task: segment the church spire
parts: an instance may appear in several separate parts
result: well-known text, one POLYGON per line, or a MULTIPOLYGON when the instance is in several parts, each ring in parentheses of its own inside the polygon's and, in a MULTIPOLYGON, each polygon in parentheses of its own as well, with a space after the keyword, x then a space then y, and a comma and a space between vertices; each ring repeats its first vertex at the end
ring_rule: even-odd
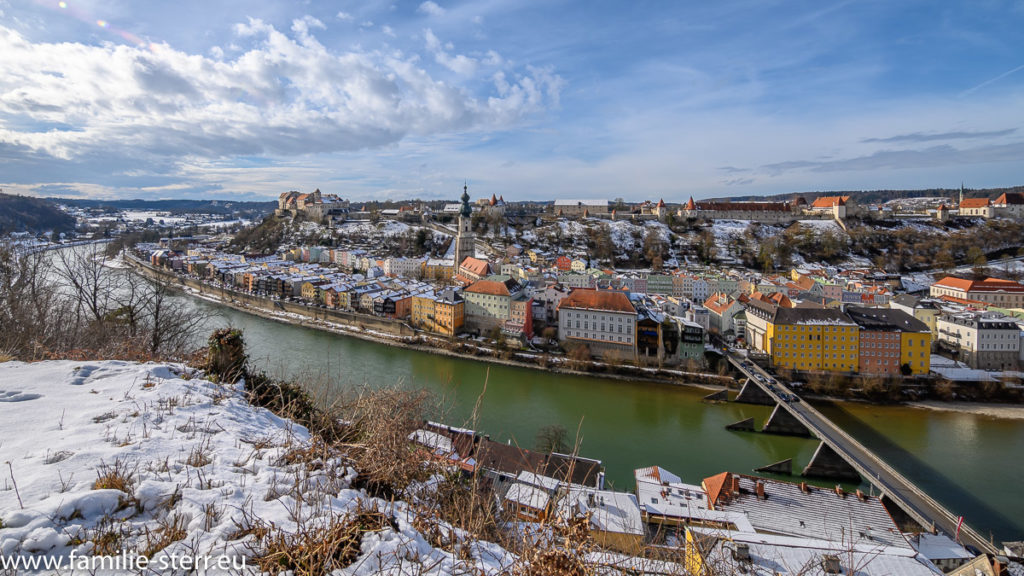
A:
POLYGON ((469 204, 468 183, 464 183, 464 191, 461 197, 462 206, 460 212, 461 216, 470 217, 472 210, 469 204))

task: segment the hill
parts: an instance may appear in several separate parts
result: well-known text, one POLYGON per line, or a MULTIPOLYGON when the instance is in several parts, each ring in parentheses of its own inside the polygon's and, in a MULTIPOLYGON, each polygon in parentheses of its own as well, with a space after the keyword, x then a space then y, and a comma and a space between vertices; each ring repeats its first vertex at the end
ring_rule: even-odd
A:
POLYGON ((277 201, 238 201, 216 200, 187 200, 183 199, 155 200, 132 199, 124 200, 104 200, 70 199, 61 198, 52 200, 68 206, 91 209, 142 210, 169 212, 180 214, 231 214, 257 216, 271 213, 277 206, 277 201))
POLYGON ((39 233, 52 231, 63 232, 73 231, 75 224, 75 219, 58 208, 50 201, 39 198, 0 193, 0 234, 7 234, 13 232, 22 232, 39 233))
MULTIPOLYGON (((723 197, 709 199, 709 201, 741 201, 790 200, 798 196, 803 196, 809 203, 819 196, 848 195, 854 197, 860 204, 871 204, 882 203, 892 200, 921 197, 940 197, 959 198, 960 188, 934 188, 932 189, 906 190, 835 191, 817 191, 790 193, 760 196, 755 195, 723 197)), ((1024 192, 1024 185, 1004 188, 965 189, 965 197, 986 197, 993 198, 1003 193, 1024 192)))

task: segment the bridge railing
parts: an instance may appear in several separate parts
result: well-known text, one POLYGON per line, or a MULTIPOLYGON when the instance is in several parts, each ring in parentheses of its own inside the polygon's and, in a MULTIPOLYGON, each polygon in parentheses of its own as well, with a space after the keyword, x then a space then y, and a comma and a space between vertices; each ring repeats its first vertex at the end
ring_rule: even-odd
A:
MULTIPOLYGON (((959 518, 901 474, 844 430, 807 403, 802 404, 805 410, 816 417, 821 426, 817 425, 782 399, 764 383, 759 380, 737 360, 730 355, 729 360, 754 383, 802 423, 810 430, 816 431, 820 439, 841 455, 863 475, 870 480, 875 473, 860 461, 839 442, 832 438, 830 434, 840 438, 849 445, 865 454, 872 460, 871 464, 882 470, 903 488, 911 491, 941 518, 929 518, 924 511, 918 509, 900 495, 898 491, 886 490, 887 495, 908 512, 923 525, 943 519, 945 531, 954 530, 959 518), (828 427, 827 431, 821 427, 828 427)), ((960 529, 960 533, 985 552, 995 554, 999 551, 976 531, 965 523, 960 529)), ((788 390, 784 385, 778 385, 788 390)), ((878 488, 885 489, 884 485, 878 488)))

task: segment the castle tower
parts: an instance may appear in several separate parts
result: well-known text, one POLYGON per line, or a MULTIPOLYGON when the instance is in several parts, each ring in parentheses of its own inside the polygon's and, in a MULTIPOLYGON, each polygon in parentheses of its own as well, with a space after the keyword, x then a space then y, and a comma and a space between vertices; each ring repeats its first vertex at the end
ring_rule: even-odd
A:
POLYGON ((455 273, 458 274, 458 268, 466 258, 475 255, 475 240, 472 230, 471 218, 472 210, 469 204, 468 185, 464 184, 464 191, 461 197, 462 206, 460 210, 458 221, 458 232, 455 241, 454 263, 455 267, 455 273))

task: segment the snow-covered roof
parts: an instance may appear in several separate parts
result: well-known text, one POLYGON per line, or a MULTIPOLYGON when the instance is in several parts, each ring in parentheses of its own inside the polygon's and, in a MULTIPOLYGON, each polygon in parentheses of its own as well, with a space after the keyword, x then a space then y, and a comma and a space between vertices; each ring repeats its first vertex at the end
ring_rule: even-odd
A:
POLYGON ((694 533, 719 540, 708 556, 708 563, 728 573, 733 572, 727 567, 735 567, 739 561, 735 559, 734 552, 738 545, 745 545, 749 556, 749 561, 744 563, 746 573, 752 576, 829 576, 822 565, 826 556, 837 558, 840 565, 840 573, 857 576, 937 576, 942 574, 936 567, 909 548, 889 547, 870 542, 832 542, 813 538, 791 537, 756 533, 728 532, 690 527, 694 533))
POLYGON ((506 501, 518 504, 518 505, 536 510, 545 510, 550 500, 549 494, 545 491, 536 487, 521 483, 516 483, 510 487, 505 496, 506 501))
POLYGON ((596 530, 607 532, 641 535, 645 532, 636 496, 628 493, 598 490, 574 486, 568 492, 558 503, 558 514, 564 517, 576 517, 589 514, 591 524, 596 530))

